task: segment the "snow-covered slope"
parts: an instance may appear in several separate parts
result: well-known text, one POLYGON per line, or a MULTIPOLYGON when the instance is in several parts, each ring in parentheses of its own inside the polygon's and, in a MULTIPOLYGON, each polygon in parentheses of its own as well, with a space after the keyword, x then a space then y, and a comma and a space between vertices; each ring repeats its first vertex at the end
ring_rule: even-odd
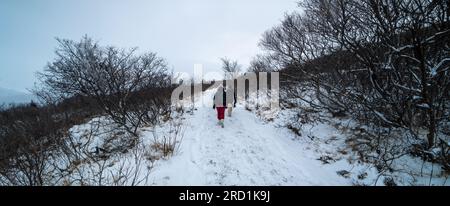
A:
MULTIPOLYGON (((177 154, 168 160, 158 161, 149 177, 149 184, 158 185, 347 185, 352 184, 349 180, 339 176, 333 168, 328 168, 316 160, 306 156, 299 142, 292 139, 289 131, 283 128, 278 128, 259 119, 252 113, 239 106, 234 110, 233 117, 225 117, 225 128, 218 127, 214 109, 207 107, 199 107, 192 115, 188 115, 184 121, 186 131, 180 149, 177 154)), ((213 91, 209 90, 204 93, 203 98, 205 105, 211 105, 213 91)))
MULTIPOLYGON (((208 90, 196 99, 205 103, 191 110, 188 106, 184 114, 174 111, 171 119, 157 126, 141 128, 140 133, 141 139, 135 148, 111 155, 106 159, 102 159, 92 162, 92 157, 86 157, 73 173, 63 177, 57 184, 68 185, 194 185, 344 185, 385 185, 385 171, 380 172, 374 164, 363 162, 347 143, 348 135, 342 125, 352 125, 351 119, 330 119, 326 121, 303 123, 297 134, 286 127, 285 122, 291 122, 296 113, 288 110, 281 110, 275 115, 270 115, 270 120, 266 121, 262 117, 240 105, 234 110, 233 117, 225 117, 225 129, 217 125, 216 112, 211 108, 213 91, 208 90), (179 142, 173 155, 161 155, 161 145, 172 141, 179 142), (104 178, 100 184, 98 177, 104 178), (106 165, 105 170, 98 169, 106 165)), ((405 156, 395 162, 396 172, 387 175, 393 177, 397 185, 450 185, 439 166, 409 156, 405 156)), ((97 147, 109 149, 114 142, 120 142, 121 138, 105 141, 105 137, 119 137, 122 132, 114 130, 113 124, 105 117, 91 119, 88 123, 73 127, 70 131, 74 139, 85 154, 92 153, 97 147)), ((73 162, 67 162, 63 157, 56 160, 57 164, 67 165, 70 169, 73 162)))

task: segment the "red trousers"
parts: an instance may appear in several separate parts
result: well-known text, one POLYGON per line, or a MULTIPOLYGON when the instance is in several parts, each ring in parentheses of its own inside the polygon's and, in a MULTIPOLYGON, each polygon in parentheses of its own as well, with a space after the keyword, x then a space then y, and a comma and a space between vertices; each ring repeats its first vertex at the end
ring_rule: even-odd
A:
POLYGON ((224 119, 225 113, 225 107, 216 107, 217 111, 217 116, 218 120, 220 120, 224 119))

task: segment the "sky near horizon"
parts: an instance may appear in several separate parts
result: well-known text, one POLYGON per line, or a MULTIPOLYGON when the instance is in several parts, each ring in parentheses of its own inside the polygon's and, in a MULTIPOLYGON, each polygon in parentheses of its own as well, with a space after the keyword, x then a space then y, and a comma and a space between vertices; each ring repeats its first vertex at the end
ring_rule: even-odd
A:
POLYGON ((166 59, 170 68, 175 71, 193 73, 194 64, 202 64, 204 73, 211 71, 220 72, 220 57, 226 57, 238 60, 246 69, 252 57, 261 52, 258 43, 263 32, 278 24, 282 19, 285 13, 297 10, 297 0, 176 0, 18 0, 0 0, 0 87, 22 91, 32 88, 36 81, 35 73, 43 70, 46 64, 54 59, 54 51, 57 45, 55 37, 79 41, 85 34, 102 44, 124 48, 138 47, 140 52, 146 52, 151 51, 166 59))

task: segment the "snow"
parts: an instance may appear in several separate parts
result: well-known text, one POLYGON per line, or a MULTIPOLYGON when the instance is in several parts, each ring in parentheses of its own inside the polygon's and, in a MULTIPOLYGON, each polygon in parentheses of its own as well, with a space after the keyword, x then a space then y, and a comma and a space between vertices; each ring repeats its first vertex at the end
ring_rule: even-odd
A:
POLYGON ((425 109, 429 109, 430 108, 429 104, 425 103, 420 103, 422 104, 418 104, 415 106, 425 109))
MULTIPOLYGON (((185 120, 187 129, 179 153, 168 160, 158 162, 148 178, 152 185, 350 185, 352 181, 338 176, 333 168, 326 167, 318 161, 305 154, 299 142, 288 137, 293 135, 283 128, 277 128, 273 125, 266 123, 240 105, 234 110, 232 118, 225 117, 225 128, 220 128, 216 123, 215 111, 208 107, 201 107, 185 120)), ((203 96, 204 102, 212 101, 213 91, 209 90, 203 96)))
MULTIPOLYGON (((327 121, 316 121, 299 124, 300 136, 285 126, 294 120, 297 114, 295 108, 272 111, 261 108, 249 107, 239 104, 233 111, 233 116, 225 118, 225 128, 218 127, 215 110, 208 105, 212 105, 213 90, 208 90, 195 99, 204 103, 197 103, 195 108, 183 103, 187 111, 183 115, 175 114, 172 120, 153 127, 141 128, 140 133, 141 138, 137 147, 126 153, 116 154, 107 160, 96 163, 84 161, 72 175, 61 180, 75 185, 81 184, 75 180, 83 176, 84 184, 98 184, 98 169, 106 165, 102 185, 146 185, 167 186, 240 185, 365 185, 384 185, 385 177, 393 177, 396 184, 401 185, 450 185, 440 166, 423 161, 419 158, 406 155, 399 158, 392 163, 396 172, 378 171, 374 164, 367 162, 362 162, 357 153, 353 151, 348 141, 350 135, 359 134, 348 132, 349 128, 355 128, 355 120, 329 117, 327 121), (177 140, 179 144, 174 154, 165 157, 154 150, 153 145, 159 138, 173 135, 174 125, 182 125, 182 137, 177 140)), ((89 134, 90 128, 97 124, 112 125, 105 117, 98 117, 85 124, 72 128, 71 132, 82 144, 86 144, 87 151, 94 151, 97 146, 108 148, 112 143, 103 141, 103 136, 108 138, 108 126, 95 134, 89 134)), ((61 159, 61 165, 67 164, 61 159)))
POLYGON ((436 65, 430 69, 431 76, 433 77, 437 75, 438 71, 442 65, 445 65, 443 64, 450 61, 450 58, 445 58, 442 60, 436 65))
POLYGON ((386 118, 383 114, 375 110, 374 109, 374 113, 381 119, 385 122, 390 124, 394 124, 386 118))

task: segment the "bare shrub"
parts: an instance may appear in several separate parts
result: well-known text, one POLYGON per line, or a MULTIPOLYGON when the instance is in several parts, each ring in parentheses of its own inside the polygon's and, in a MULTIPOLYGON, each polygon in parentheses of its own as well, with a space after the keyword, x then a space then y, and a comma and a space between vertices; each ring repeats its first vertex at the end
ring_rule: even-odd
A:
POLYGON ((326 110, 335 117, 350 115, 361 124, 372 126, 375 130, 379 127, 403 129, 408 132, 408 136, 416 140, 423 138, 419 131, 425 128, 428 150, 433 147, 438 136, 445 137, 439 132, 448 121, 450 80, 448 74, 450 64, 448 39, 450 31, 448 9, 449 3, 430 1, 403 1, 399 2, 366 0, 362 1, 345 0, 334 1, 308 0, 298 4, 305 10, 302 14, 296 13, 287 14, 281 24, 266 32, 260 44, 266 51, 266 56, 255 61, 254 68, 280 67, 282 92, 288 99, 283 101, 283 105, 299 106, 298 102, 289 100, 300 99, 316 110, 326 110), (313 90, 314 95, 307 94, 313 90))
POLYGON ((131 139, 128 133, 118 130, 113 126, 107 127, 110 123, 102 119, 91 121, 81 127, 71 130, 61 147, 49 161, 55 169, 53 174, 55 180, 55 184, 66 185, 116 185, 131 185, 129 186, 146 184, 152 165, 147 159, 145 155, 148 149, 141 140, 137 139, 131 143, 122 141, 131 139))
POLYGON ((57 148, 64 134, 62 129, 63 127, 62 123, 54 120, 50 109, 40 109, 35 107, 21 106, 17 106, 9 109, 0 113, 0 185, 46 185, 52 183, 52 169, 48 163, 47 160, 57 148))
POLYGON ((153 150, 157 155, 153 155, 153 158, 159 158, 158 156, 165 158, 167 158, 171 156, 178 151, 184 136, 185 128, 182 124, 181 119, 177 118, 169 122, 168 131, 163 131, 165 132, 160 133, 154 130, 153 131, 153 142, 151 146, 153 150))
MULTIPOLYGON (((349 117, 355 120, 357 125, 366 128, 364 132, 353 131, 347 142, 360 156, 361 160, 370 162, 376 165, 381 176, 392 171, 395 160, 414 151, 428 161, 438 162, 446 168, 448 164, 448 150, 442 142, 448 143, 450 133, 446 132, 450 118, 450 79, 448 74, 450 66, 450 34, 450 17, 448 12, 450 4, 446 1, 417 1, 413 0, 399 1, 349 0, 308 0, 298 3, 303 11, 287 14, 281 23, 264 33, 260 45, 266 52, 255 59, 249 69, 262 71, 272 68, 280 73, 281 105, 302 114, 319 117, 324 111, 334 118, 349 117)), ((291 128, 300 128, 299 119, 304 119, 309 123, 315 119, 303 116, 299 118, 292 118, 291 128)))
POLYGON ((225 76, 224 74, 225 79, 233 79, 237 78, 240 74, 241 70, 241 65, 239 65, 237 61, 233 61, 225 57, 223 58, 221 58, 222 64, 222 71, 223 69, 225 76))
POLYGON ((64 99, 76 96, 82 96, 94 99, 98 106, 118 124, 132 134, 137 135, 138 128, 144 124, 153 122, 155 117, 149 115, 147 108, 149 101, 141 102, 142 97, 148 97, 158 112, 162 103, 159 99, 149 95, 154 94, 160 90, 170 87, 170 79, 165 61, 154 53, 149 53, 141 55, 135 55, 136 49, 127 50, 119 49, 112 47, 102 47, 89 38, 85 36, 80 42, 58 39, 59 47, 56 51, 57 59, 53 62, 48 64, 44 72, 38 74, 42 87, 34 92, 43 98, 58 102, 64 99))

